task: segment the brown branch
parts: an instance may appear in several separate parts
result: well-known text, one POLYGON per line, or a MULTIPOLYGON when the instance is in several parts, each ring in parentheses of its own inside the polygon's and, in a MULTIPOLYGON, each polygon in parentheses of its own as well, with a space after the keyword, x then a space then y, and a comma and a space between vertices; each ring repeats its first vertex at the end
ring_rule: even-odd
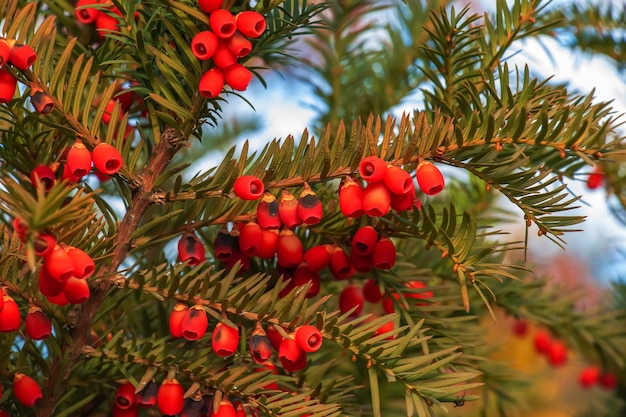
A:
MULTIPOLYGON (((132 239, 132 234, 136 229, 148 207, 152 204, 152 197, 155 180, 168 166, 184 139, 176 129, 168 127, 164 132, 159 143, 155 147, 149 162, 141 175, 137 178, 139 186, 135 192, 130 206, 118 228, 113 245, 111 263, 101 270, 101 275, 113 275, 125 259, 131 247, 132 239)), ((52 417, 58 401, 63 392, 63 381, 67 379, 73 367, 81 353, 91 329, 94 318, 102 304, 111 286, 111 280, 99 280, 91 291, 91 298, 83 304, 71 336, 72 343, 63 345, 60 356, 52 365, 49 378, 44 388, 43 398, 39 404, 38 417, 52 417)))

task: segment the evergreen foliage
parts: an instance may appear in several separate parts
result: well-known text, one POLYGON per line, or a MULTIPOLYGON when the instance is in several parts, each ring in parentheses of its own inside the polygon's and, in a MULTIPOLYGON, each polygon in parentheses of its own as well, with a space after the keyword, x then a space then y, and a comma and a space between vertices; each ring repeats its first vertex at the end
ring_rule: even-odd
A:
MULTIPOLYGON (((528 233, 538 233, 561 247, 585 219, 572 213, 581 197, 571 194, 567 184, 600 165, 606 173, 607 187, 623 199, 621 120, 609 104, 533 75, 532 67, 516 68, 507 62, 522 40, 557 33, 569 34, 572 47, 609 55, 619 68, 624 62, 620 40, 605 33, 623 27, 623 11, 589 5, 557 10, 542 0, 497 1, 495 15, 481 15, 447 0, 366 1, 224 1, 232 11, 255 10, 265 15, 268 30, 253 42, 251 57, 242 59, 261 81, 267 70, 310 81, 319 104, 313 128, 268 141, 262 149, 251 150, 248 143, 226 149, 219 165, 188 176, 202 152, 224 149, 234 135, 255 127, 254 119, 234 127, 224 109, 229 100, 245 100, 261 107, 242 92, 226 89, 216 100, 200 96, 197 85, 211 63, 197 60, 189 46, 194 35, 208 27, 210 21, 193 0, 112 0, 118 27, 101 37, 93 28, 76 22, 73 0, 0 0, 1 37, 32 46, 38 58, 29 70, 6 67, 21 85, 11 101, 0 106, 0 284, 17 302, 24 318, 30 304, 39 307, 53 322, 54 336, 35 342, 22 330, 0 334, 0 408, 13 416, 96 416, 111 412, 117 387, 126 379, 138 388, 175 377, 194 401, 204 396, 216 406, 224 396, 242 403, 248 416, 429 416, 483 398, 494 401, 498 415, 511 415, 519 406, 517 394, 526 384, 505 362, 493 358, 480 323, 500 311, 547 328, 582 357, 619 376, 618 396, 625 400, 626 312, 624 284, 614 284, 615 301, 584 312, 576 305, 585 294, 566 294, 547 277, 536 277, 524 256, 528 239, 516 240, 500 230, 503 219, 524 219, 528 233), (241 175, 256 175, 275 197, 285 188, 297 196, 309 185, 325 206, 321 223, 294 228, 305 249, 327 243, 349 250, 353 234, 369 223, 394 240, 398 256, 394 268, 351 277, 359 286, 372 276, 395 307, 388 315, 376 306, 358 316, 340 312, 337 297, 347 283, 322 270, 320 295, 307 299, 308 284, 288 292, 290 275, 270 258, 228 265, 218 259, 214 243, 220 233, 254 219, 258 202, 237 198, 232 187, 241 175), (374 218, 347 219, 339 210, 338 186, 348 176, 357 176, 360 160, 373 154, 412 173, 426 160, 445 167, 446 187, 436 198, 422 195, 419 207, 374 218), (35 255, 38 233, 48 233, 66 245, 83 249, 95 262, 95 274, 88 279, 91 294, 86 303, 61 307, 50 302, 38 289, 42 260, 35 255), (259 369, 248 353, 248 341, 258 325, 286 336, 305 323, 320 329, 325 342, 319 351, 308 354, 305 370, 285 372, 274 354, 279 373, 259 369), (58 181, 47 191, 28 179, 36 165, 50 165, 60 180, 67 152, 78 138, 91 152, 100 143, 113 144, 122 155, 124 166, 109 180, 58 181), (204 307, 212 330, 218 322, 240 329, 239 351, 226 358, 214 354, 210 334, 196 341, 171 337, 167 320, 177 302, 204 307), (206 259, 194 266, 177 260, 171 243, 193 231, 207 250, 206 259), (11 393, 15 373, 31 375, 43 389, 43 397, 34 408, 24 407, 11 393), (28 98, 39 90, 51 99, 55 109, 42 115, 28 98), (420 108, 396 118, 392 111, 417 94, 420 108), (119 99, 121 89, 138 97, 125 113, 119 99), (516 209, 505 212, 494 206, 499 195, 511 202, 516 209), (28 230, 21 241, 13 219, 19 219, 28 230), (390 322, 394 330, 381 334, 376 330, 390 322), (406 284, 417 281, 425 285, 418 290, 406 284)), ((493 412, 483 401, 482 416, 493 412)))

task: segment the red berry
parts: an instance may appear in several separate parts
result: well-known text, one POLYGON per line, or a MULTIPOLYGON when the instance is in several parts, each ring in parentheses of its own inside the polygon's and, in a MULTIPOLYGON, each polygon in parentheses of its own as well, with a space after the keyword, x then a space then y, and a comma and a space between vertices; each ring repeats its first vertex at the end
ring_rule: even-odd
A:
POLYGON ((99 143, 94 149, 92 155, 93 163, 97 170, 106 175, 112 175, 119 171, 123 164, 123 159, 120 153, 113 145, 106 143, 99 143))
POLYGON ((213 351, 219 356, 225 357, 230 356, 238 349, 239 341, 239 330, 226 325, 220 322, 216 326, 213 331, 211 343, 213 351))
POLYGON ((589 389, 593 387, 598 381, 600 375, 600 371, 598 367, 594 366, 590 366, 585 368, 580 372, 579 377, 579 382, 582 388, 589 389))
POLYGON ((301 263, 296 269, 293 274, 292 282, 294 286, 301 286, 306 284, 310 284, 309 290, 307 291, 306 298, 310 298, 315 296, 319 293, 320 287, 320 280, 319 273, 313 270, 305 263, 301 263))
POLYGON ((38 181, 45 191, 48 192, 56 182, 56 178, 55 174, 49 166, 45 165, 39 165, 33 169, 30 174, 30 178, 31 182, 36 189, 38 187, 37 183, 38 181))
POLYGON ((283 188, 281 195, 278 207, 278 212, 282 223, 289 228, 292 228, 302 223, 302 219, 298 215, 298 202, 295 198, 290 192, 283 188))
POLYGON ((195 266, 201 263, 205 260, 205 249, 200 239, 192 232, 187 232, 178 240, 178 258, 180 262, 186 262, 190 266, 195 266))
POLYGON ((513 324, 512 330, 514 334, 515 335, 521 337, 525 336, 527 334, 528 330, 528 323, 526 320, 522 319, 516 319, 513 324))
POLYGON ((365 283, 363 287, 363 294, 366 301, 373 303, 377 303, 382 300, 383 296, 377 281, 373 278, 369 278, 365 283))
POLYGON ((384 237, 377 242, 372 255, 372 259, 374 267, 381 270, 387 270, 391 269, 394 265, 396 260, 396 250, 395 246, 393 242, 390 238, 384 237))
POLYGON ((157 398, 157 405, 160 412, 166 415, 174 415, 179 413, 183 410, 184 402, 184 389, 176 379, 166 379, 158 389, 157 398))
POLYGON ((206 60, 212 58, 216 51, 218 46, 218 38, 213 32, 209 31, 201 31, 195 35, 192 39, 191 44, 191 48, 192 52, 198 59, 202 60, 206 60))
POLYGON ((237 58, 228 45, 227 41, 222 40, 219 43, 216 51, 213 56, 213 62, 217 68, 223 71, 233 65, 237 63, 237 58))
POLYGON ((40 387, 34 379, 24 374, 16 373, 14 377, 13 386, 13 392, 17 400, 23 405, 27 407, 32 407, 39 400, 43 397, 40 387))
POLYGON ((359 217, 364 214, 363 199, 363 190, 360 184, 348 177, 340 186, 339 193, 339 199, 340 209, 343 215, 347 217, 359 217))
POLYGON ((249 256, 256 256, 261 250, 263 243, 263 234, 264 230, 255 222, 248 222, 239 230, 239 247, 242 253, 249 256))
POLYGON ((535 350, 539 353, 546 353, 551 343, 551 336, 549 332, 544 329, 539 329, 536 333, 534 337, 534 342, 535 350))
MULTIPOLYGON (((115 108, 116 104, 118 101, 112 98, 108 102, 105 108, 105 110, 102 117, 102 121, 106 124, 110 124, 111 118, 114 113, 115 108)), ((117 117, 117 121, 121 119, 123 115, 121 107, 118 107, 117 117)))
POLYGON ((26 223, 25 224, 23 220, 22 221, 19 217, 14 218, 12 223, 15 232, 23 243, 24 242, 26 241, 26 235, 28 232, 28 227, 26 223))
POLYGON ((395 294, 389 294, 383 297, 382 304, 383 309, 386 313, 391 314, 395 312, 395 307, 394 298, 399 301, 399 297, 398 294, 394 293, 395 294))
POLYGON ((198 0, 198 5, 201 10, 206 13, 211 13, 221 8, 222 6, 223 0, 198 0))
POLYGON ((73 259, 68 254, 61 246, 57 245, 48 256, 44 258, 43 266, 44 266, 52 279, 59 281, 64 282, 75 274, 73 259))
POLYGON ((135 387, 132 383, 128 382, 121 385, 117 390, 115 395, 114 406, 121 409, 125 410, 137 407, 136 406, 135 397, 135 387))
POLYGON ((200 305, 195 305, 188 309, 187 309, 181 321, 181 326, 182 336, 186 339, 192 341, 198 340, 204 336, 208 329, 208 318, 204 308, 200 305))
POLYGON ((62 307, 68 304, 69 303, 64 293, 62 292, 57 295, 46 295, 47 300, 51 303, 56 305, 62 307))
POLYGON ((209 24, 213 32, 220 38, 224 39, 232 37, 237 29, 235 18, 229 10, 223 9, 218 9, 211 13, 209 17, 209 24))
POLYGON ((364 296, 361 287, 353 284, 346 286, 340 294, 339 299, 339 305, 340 311, 344 314, 351 310, 351 309, 355 308, 351 315, 357 316, 362 310, 364 303, 364 296))
POLYGON ((411 209, 414 205, 416 200, 415 195, 416 197, 415 187, 411 184, 410 189, 405 193, 401 194, 397 194, 393 192, 390 193, 391 198, 390 205, 392 209, 398 212, 406 211, 411 209))
POLYGON ((362 178, 369 183, 373 183, 378 182, 383 180, 387 172, 388 167, 386 162, 380 158, 376 156, 369 156, 360 161, 359 167, 359 172, 362 178))
POLYGON ((242 91, 246 90, 248 86, 252 79, 253 74, 249 69, 244 66, 240 64, 235 63, 228 66, 224 71, 225 82, 232 88, 238 91, 242 91))
POLYGON ((38 288, 42 294, 48 297, 53 297, 58 296, 62 293, 65 281, 56 280, 52 278, 46 268, 42 267, 39 272, 38 283, 38 288))
POLYGON ((320 200, 307 184, 302 192, 298 201, 297 212, 298 218, 308 225, 313 225, 319 223, 323 214, 323 208, 320 200))
POLYGON ((264 16, 257 12, 251 11, 243 11, 245 12, 238 13, 236 17, 236 25, 238 30, 245 36, 252 38, 257 38, 262 35, 266 28, 266 22, 264 16))
POLYGON ((296 267, 303 261, 303 250, 301 240, 290 229, 286 228, 281 231, 280 233, 277 250, 277 262, 279 266, 286 268, 291 268, 296 267))
POLYGON ((373 217, 380 217, 386 215, 390 209, 391 197, 389 192, 385 185, 381 182, 368 184, 363 192, 363 198, 362 203, 363 209, 368 216, 373 217))
POLYGON ((199 93, 203 96, 210 99, 217 97, 222 91, 224 87, 224 76, 221 70, 217 68, 212 68, 203 74, 200 80, 199 85, 199 93))
MULTIPOLYGON (((414 292, 408 292, 404 294, 405 298, 413 298, 413 299, 417 298, 421 299, 428 298, 432 298, 433 294, 432 291, 416 291, 418 292, 412 291, 414 292)), ((426 284, 420 281, 411 281, 406 283, 406 287, 412 290, 426 288, 426 284)), ((420 306, 427 305, 427 303, 417 303, 416 305, 420 306)))
POLYGON ((589 175, 586 182, 587 188, 591 190, 596 189, 600 187, 604 181, 604 174, 600 168, 599 167, 595 167, 593 172, 589 175))
POLYGON ((249 39, 247 39, 244 35, 237 31, 228 41, 228 46, 234 55, 239 58, 248 55, 252 49, 252 45, 249 39))
POLYGON ((307 250, 303 255, 303 260, 312 271, 319 271, 329 265, 330 259, 331 254, 329 245, 323 244, 314 246, 307 250))
POLYGON ((39 234, 35 240, 34 246, 35 250, 35 254, 40 257, 46 257, 51 254, 54 249, 56 245, 56 239, 52 236, 48 234, 39 234))
POLYGON ((90 289, 85 279, 81 279, 73 277, 67 279, 63 288, 63 293, 68 301, 73 304, 81 304, 88 300, 90 296, 90 289))
POLYGON ((80 249, 73 247, 67 247, 66 251, 72 262, 74 272, 73 277, 80 279, 84 279, 88 278, 92 275, 95 270, 95 265, 93 260, 87 253, 80 249))
POLYGON ((95 21, 96 31, 101 38, 104 38, 107 33, 113 32, 117 32, 119 23, 118 19, 111 14, 107 12, 101 11, 97 16, 95 21))
POLYGON ((213 410, 210 417, 237 417, 235 409, 233 405, 230 401, 226 399, 222 399, 219 404, 219 408, 213 410))
POLYGON ((376 245, 378 241, 378 232, 374 227, 370 226, 363 226, 357 230, 352 239, 351 244, 352 252, 350 253, 355 253, 359 255, 364 256, 372 254, 376 245))
POLYGON ((559 341, 552 341, 549 346, 547 352, 549 364, 555 367, 563 365, 567 360, 567 347, 563 342, 559 341))
POLYGON ((128 408, 122 408, 114 404, 112 412, 112 416, 115 417, 138 417, 139 415, 139 411, 137 406, 133 406, 128 408))
POLYGON ((91 169, 92 157, 90 152, 80 140, 77 140, 72 146, 67 154, 66 165, 69 175, 76 177, 82 177, 88 174, 91 169))
POLYGON ((77 20, 81 23, 86 24, 91 24, 95 22, 100 12, 98 9, 92 8, 81 8, 84 6, 95 4, 100 4, 99 0, 79 0, 76 5, 75 10, 77 20))
POLYGON ((5 68, 0 68, 0 104, 7 103, 13 99, 17 85, 17 79, 9 72, 5 68))
POLYGON ((306 365, 306 352, 302 350, 296 341, 291 338, 284 338, 281 343, 278 352, 279 359, 286 371, 295 372, 303 369, 306 365))
POLYGON ((175 338, 180 338, 183 336, 182 329, 182 321, 186 314, 189 309, 184 303, 177 303, 173 310, 170 314, 169 321, 169 328, 171 336, 175 338))
POLYGON ((347 254, 343 249, 339 247, 335 247, 332 252, 330 256, 329 268, 335 279, 342 280, 350 278, 355 272, 352 266, 347 254))
POLYGON ((350 261, 353 268, 358 272, 366 273, 371 271, 374 267, 373 262, 372 255, 360 255, 353 251, 350 256, 350 261))
POLYGON ((14 44, 11 50, 9 61, 12 65, 21 70, 27 70, 33 64, 37 57, 36 53, 33 48, 28 45, 22 44, 14 44))
MULTIPOLYGON (((376 330, 375 335, 382 335, 393 331, 394 329, 394 323, 391 321, 384 324, 377 329, 376 330)), ((395 334, 390 334, 389 336, 384 339, 386 340, 391 340, 395 338, 395 334)))
POLYGON ((323 339, 321 332, 315 326, 309 325, 302 325, 296 329, 295 335, 295 339, 299 347, 306 352, 313 352, 317 351, 321 347, 323 339))
POLYGON ((0 67, 7 63, 9 59, 11 50, 11 46, 9 44, 6 39, 0 39, 0 67))
POLYGON ((617 386, 617 377, 615 374, 611 373, 604 373, 599 376, 599 382, 602 387, 606 390, 614 390, 617 386))
POLYGON ((262 259, 271 259, 275 257, 278 246, 279 238, 279 233, 277 229, 268 229, 266 230, 262 230, 261 241, 261 245, 256 255, 257 256, 262 259))
POLYGON ((31 339, 36 340, 42 340, 48 338, 52 333, 52 325, 50 320, 43 312, 40 308, 33 306, 30 307, 25 319, 25 326, 26 332, 31 339))
POLYGON ((245 175, 238 178, 235 182, 233 188, 234 193, 240 198, 244 200, 255 200, 261 197, 264 193, 264 185, 262 181, 257 177, 252 175, 245 175))
POLYGON ((7 295, 2 295, 0 290, 0 295, 3 299, 3 307, 0 311, 0 332, 10 332, 18 330, 20 326, 21 322, 21 318, 20 314, 19 307, 13 298, 7 295))
POLYGON ((282 225, 278 210, 278 203, 275 197, 266 190, 263 196, 257 206, 256 213, 256 218, 257 222, 263 229, 278 228, 282 225))
POLYGON ((416 174, 417 181, 420 188, 426 195, 434 195, 443 190, 445 182, 442 174, 438 168, 430 162, 425 161, 417 167, 416 174))
POLYGON ((396 166, 389 166, 387 170, 383 179, 384 184, 391 193, 400 194, 408 193, 413 186, 413 182, 411 177, 409 173, 400 167, 396 166))

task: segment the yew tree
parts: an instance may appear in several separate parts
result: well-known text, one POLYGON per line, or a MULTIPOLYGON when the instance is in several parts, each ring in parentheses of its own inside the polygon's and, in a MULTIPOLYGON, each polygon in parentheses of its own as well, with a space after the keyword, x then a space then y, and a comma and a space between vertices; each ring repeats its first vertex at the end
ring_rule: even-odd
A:
POLYGON ((483 322, 507 316, 517 319, 519 333, 528 325, 538 329, 534 344, 557 367, 573 354, 595 367, 580 378, 582 384, 601 384, 623 398, 626 372, 626 290, 616 283, 599 307, 580 309, 581 293, 567 294, 548 276, 536 274, 526 256, 530 233, 566 250, 566 241, 584 226, 584 217, 573 211, 581 202, 567 185, 586 181, 590 189, 601 186, 621 199, 624 181, 621 118, 611 104, 542 77, 532 66, 517 66, 509 61, 530 40, 553 36, 568 40, 568 46, 607 56, 619 70, 623 64, 623 12, 607 6, 557 7, 544 0, 495 1, 494 12, 447 0, 365 1, 245 0, 0 0, 0 416, 283 416, 432 416, 473 402, 479 415, 510 415, 519 405, 517 393, 528 389, 520 374, 492 354, 495 347, 487 338, 483 322), (258 124, 235 113, 239 105, 251 106, 258 114, 276 104, 248 85, 273 90, 276 74, 293 81, 291 93, 315 104, 315 119, 292 135, 255 146, 243 140, 258 124), (519 239, 500 230, 504 220, 525 223, 526 236, 519 239), (221 162, 208 167, 203 155, 219 153, 221 162))

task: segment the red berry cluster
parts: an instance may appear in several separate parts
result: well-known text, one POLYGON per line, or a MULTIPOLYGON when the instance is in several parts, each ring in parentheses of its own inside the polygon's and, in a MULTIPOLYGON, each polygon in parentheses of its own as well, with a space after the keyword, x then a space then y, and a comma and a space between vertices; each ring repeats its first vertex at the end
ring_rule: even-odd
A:
POLYGON ((115 146, 107 143, 100 143, 94 148, 93 153, 89 151, 79 138, 67 152, 65 165, 62 178, 72 182, 76 182, 80 180, 91 171, 92 162, 98 173, 108 176, 117 173, 123 164, 123 159, 120 153, 115 146))
POLYGON ((541 354, 545 354, 550 365, 554 367, 558 367, 563 365, 567 362, 568 356, 568 352, 566 344, 563 341, 554 339, 549 331, 540 328, 536 333, 533 340, 536 351, 541 354))
POLYGON ((617 378, 615 374, 607 372, 602 373, 600 367, 596 366, 587 366, 579 373, 579 383, 583 389, 592 389, 597 383, 604 389, 610 391, 614 390, 617 385, 617 378))
MULTIPOLYGON (((416 192, 411 175, 405 170, 398 166, 390 165, 377 156, 368 156, 361 161, 359 167, 359 173, 361 177, 367 184, 364 189, 361 182, 351 177, 346 177, 340 185, 339 194, 340 209, 346 217, 360 217, 364 215, 371 217, 380 217, 385 215, 392 209, 399 212, 411 209, 416 203, 415 196, 416 192)), ((439 169, 429 162, 425 161, 419 164, 416 173, 416 178, 421 191, 428 195, 434 195, 440 192, 444 186, 444 178, 439 169)))
MULTIPOLYGON (((51 302, 62 307, 68 303, 80 304, 86 301, 90 295, 89 287, 86 281, 95 271, 95 265, 93 259, 85 252, 78 248, 57 243, 56 239, 48 233, 39 233, 35 238, 35 254, 44 260, 40 269, 38 283, 40 291, 51 302)), ((27 239, 28 227, 17 217, 13 222, 15 231, 24 243, 27 239)))
POLYGON ((13 99, 17 85, 17 80, 13 74, 4 66, 8 64, 19 70, 26 70, 31 67, 37 57, 36 53, 29 45, 19 44, 14 40, 8 40, 0 37, 0 104, 7 103, 13 99))
POLYGON ((208 98, 215 98, 220 94, 226 83, 235 90, 244 91, 252 80, 252 72, 237 62, 238 59, 246 56, 252 51, 252 44, 249 38, 257 38, 261 36, 266 28, 265 18, 259 13, 252 11, 243 11, 234 16, 229 10, 222 8, 222 0, 200 0, 198 3, 201 10, 209 15, 209 23, 210 29, 197 33, 191 41, 191 50, 196 57, 201 60, 212 60, 213 67, 204 73, 199 84, 199 93, 208 98))
MULTIPOLYGON (((113 32, 118 31, 119 20, 114 15, 122 16, 122 14, 118 8, 109 0, 78 0, 75 9, 76 20, 81 23, 87 25, 94 24, 98 35, 102 38, 109 32, 113 32), (97 5, 99 4, 106 5, 105 9, 90 7, 90 5, 97 5)), ((138 11, 134 13, 135 20, 139 17, 138 11)))

